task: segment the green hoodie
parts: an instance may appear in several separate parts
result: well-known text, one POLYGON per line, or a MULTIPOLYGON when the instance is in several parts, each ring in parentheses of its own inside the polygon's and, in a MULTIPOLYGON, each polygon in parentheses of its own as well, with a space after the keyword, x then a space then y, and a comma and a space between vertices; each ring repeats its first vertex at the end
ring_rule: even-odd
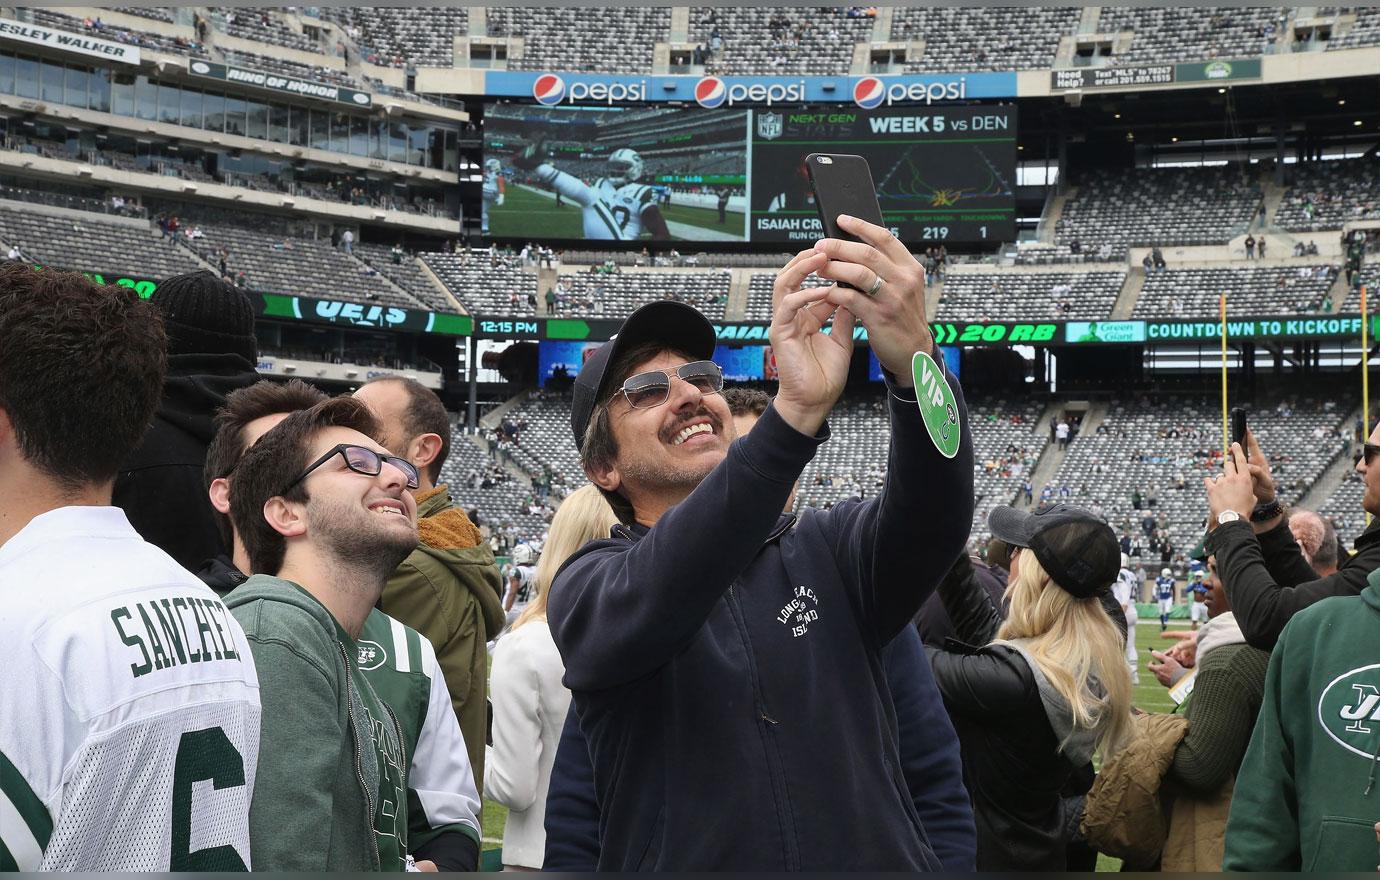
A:
POLYGON ((379 607, 384 613, 421 633, 434 647, 467 748, 477 790, 482 793, 487 722, 488 642, 496 638, 506 622, 501 603, 500 575, 492 552, 463 511, 455 507, 444 483, 429 492, 417 494, 420 544, 397 569, 386 585, 379 607))
POLYGON ((407 844, 406 757, 402 732, 394 715, 378 698, 364 676, 355 673, 358 646, 317 599, 293 582, 257 574, 228 594, 223 601, 246 632, 258 673, 263 714, 258 764, 250 816, 250 845, 255 868, 270 871, 368 871, 403 870, 407 844))
POLYGON ((1375 646, 1380 640, 1380 572, 1376 570, 1360 596, 1327 598, 1295 614, 1283 631, 1271 655, 1259 717, 1238 776, 1226 832, 1223 871, 1374 871, 1378 862, 1375 824, 1380 814, 1380 666, 1376 663, 1375 646))

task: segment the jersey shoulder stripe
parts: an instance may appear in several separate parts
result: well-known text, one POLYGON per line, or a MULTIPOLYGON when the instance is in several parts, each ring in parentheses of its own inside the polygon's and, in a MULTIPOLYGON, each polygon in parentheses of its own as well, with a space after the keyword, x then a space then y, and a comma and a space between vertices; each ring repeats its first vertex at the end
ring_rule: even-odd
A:
POLYGON ((635 198, 641 203, 645 205, 652 201, 654 197, 654 193, 650 187, 643 185, 639 190, 635 198))

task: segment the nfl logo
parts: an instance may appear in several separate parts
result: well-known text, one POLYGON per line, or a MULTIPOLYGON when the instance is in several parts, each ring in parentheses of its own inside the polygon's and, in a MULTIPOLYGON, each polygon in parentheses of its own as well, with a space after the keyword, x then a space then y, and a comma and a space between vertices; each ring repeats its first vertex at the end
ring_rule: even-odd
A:
POLYGON ((758 114, 756 121, 758 136, 769 141, 780 137, 783 132, 783 114, 772 112, 758 114))

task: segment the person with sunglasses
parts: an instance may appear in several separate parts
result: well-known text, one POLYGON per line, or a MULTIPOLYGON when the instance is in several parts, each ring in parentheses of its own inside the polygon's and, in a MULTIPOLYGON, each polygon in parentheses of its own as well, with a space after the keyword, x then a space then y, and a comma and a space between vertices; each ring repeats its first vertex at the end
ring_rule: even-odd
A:
MULTIPOLYGON (((1366 587, 1368 575, 1380 567, 1380 519, 1374 520, 1355 541, 1356 552, 1342 561, 1334 573, 1320 578, 1301 551, 1288 523, 1288 513, 1278 501, 1268 459, 1251 431, 1246 431, 1244 448, 1236 443, 1224 462, 1224 474, 1204 480, 1211 510, 1206 550, 1216 556, 1217 568, 1236 618, 1249 645, 1271 651, 1288 621, 1299 611, 1330 596, 1358 596, 1366 587)), ((1366 486, 1361 506, 1370 514, 1380 514, 1380 429, 1376 428, 1356 459, 1355 469, 1366 486)))
POLYGON ((963 399, 951 374, 938 367, 955 394, 946 429, 960 433, 950 459, 926 433, 912 377, 912 355, 936 352, 924 309, 924 269, 886 229, 842 216, 839 224, 861 242, 826 239, 793 257, 774 282, 771 339, 779 373, 779 392, 748 435, 739 438, 722 394, 722 372, 711 360, 717 338, 711 324, 690 306, 666 300, 642 306, 581 368, 573 392, 572 431, 586 474, 607 496, 620 520, 609 539, 586 544, 556 576, 547 613, 581 730, 587 739, 600 809, 600 870, 938 870, 941 866, 911 800, 898 750, 896 712, 883 670, 882 648, 903 629, 965 546, 973 510, 973 459, 963 399), (781 512, 797 478, 829 434, 826 419, 846 383, 859 320, 885 372, 892 433, 886 483, 878 498, 847 500, 826 511, 781 512), (849 284, 802 288, 809 275, 849 284))
POLYGON ((226 596, 224 602, 244 628, 257 668, 264 712, 258 774, 250 812, 250 836, 257 870, 351 871, 403 870, 408 862, 407 758, 403 731, 395 715, 357 668, 361 632, 392 571, 417 545, 416 504, 409 490, 420 484, 417 469, 371 440, 378 427, 366 404, 338 397, 293 413, 262 435, 237 461, 229 487, 229 512, 254 575, 226 596))

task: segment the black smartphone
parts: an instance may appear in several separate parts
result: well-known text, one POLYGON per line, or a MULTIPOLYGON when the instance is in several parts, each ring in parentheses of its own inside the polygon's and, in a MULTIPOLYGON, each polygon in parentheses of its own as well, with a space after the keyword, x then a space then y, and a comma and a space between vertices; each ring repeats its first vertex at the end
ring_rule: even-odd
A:
POLYGON ((885 227, 870 170, 866 160, 858 155, 811 153, 806 158, 807 171, 817 207, 826 237, 859 242, 857 237, 845 232, 838 227, 837 218, 840 214, 847 214, 877 225, 885 227))
POLYGON ((1231 443, 1240 443, 1248 459, 1250 455, 1245 446, 1245 436, 1247 429, 1247 411, 1241 407, 1234 407, 1231 411, 1231 443))
MULTIPOLYGON (((861 241, 857 237, 844 231, 838 226, 837 217, 841 214, 847 214, 877 225, 885 227, 870 170, 866 160, 858 155, 811 153, 806 158, 807 171, 825 236, 850 241, 861 241)), ((845 282, 838 282, 840 287, 858 289, 845 282)))

